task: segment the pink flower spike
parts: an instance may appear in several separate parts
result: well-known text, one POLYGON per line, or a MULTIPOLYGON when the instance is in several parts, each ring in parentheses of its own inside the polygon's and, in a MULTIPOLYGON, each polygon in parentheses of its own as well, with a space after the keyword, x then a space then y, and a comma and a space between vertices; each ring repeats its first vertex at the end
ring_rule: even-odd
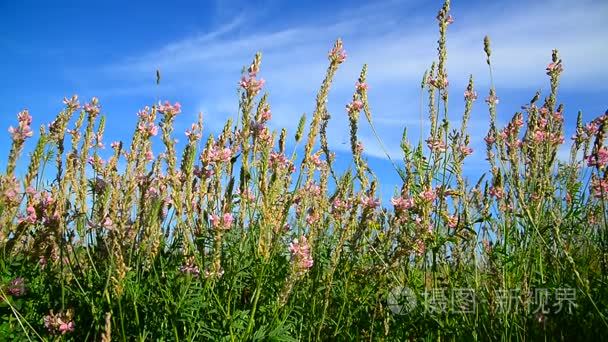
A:
POLYGON ((301 274, 305 273, 309 269, 313 266, 313 260, 310 249, 310 246, 305 236, 302 236, 298 239, 297 237, 289 246, 289 250, 292 256, 292 261, 296 269, 296 273, 301 274))
POLYGON ((224 213, 223 218, 223 223, 225 228, 228 229, 231 227, 234 220, 232 213, 224 213))
POLYGON ((8 286, 7 289, 8 294, 15 297, 19 297, 23 296, 26 292, 25 282, 23 278, 22 277, 19 277, 12 279, 8 286))
POLYGON ((447 218, 447 223, 449 228, 456 228, 458 223, 458 217, 453 215, 447 218))
POLYGON ((215 214, 212 214, 210 218, 211 223, 214 229, 219 227, 221 223, 221 219, 220 219, 219 215, 215 214))
POLYGON ((163 104, 159 102, 158 109, 158 111, 162 114, 169 116, 173 116, 178 114, 181 113, 181 104, 178 102, 174 103, 176 104, 171 105, 169 101, 165 101, 165 103, 163 104))
POLYGON ((364 82, 361 83, 357 82, 356 84, 356 88, 357 92, 361 93, 368 90, 368 84, 364 82))
POLYGON ((473 91, 466 90, 464 93, 465 100, 471 101, 475 101, 477 98, 478 97, 477 92, 473 91))
POLYGON ((413 207, 414 203, 413 199, 411 198, 406 199, 402 197, 393 197, 395 198, 391 198, 391 202, 396 210, 400 210, 403 211, 413 207))
POLYGON ((489 190, 489 192, 490 196, 494 197, 499 200, 503 198, 504 194, 504 192, 501 187, 491 187, 489 190))
POLYGON ((427 188, 422 192, 420 194, 421 199, 422 199, 427 202, 433 202, 437 197, 436 192, 435 190, 431 188, 427 188))
POLYGON ((329 52, 328 56, 330 60, 331 61, 337 64, 341 64, 342 63, 346 60, 347 56, 347 55, 343 47, 342 41, 338 40, 335 44, 331 51, 329 52))
POLYGON ((360 111, 363 107, 363 105, 362 101, 358 100, 354 100, 354 101, 350 103, 346 106, 347 112, 352 113, 356 113, 360 111))
POLYGON ((473 149, 471 147, 467 146, 460 146, 460 152, 465 156, 471 155, 473 153, 473 149))
POLYGON ((367 209, 372 210, 376 209, 380 204, 380 200, 376 198, 374 198, 370 196, 363 195, 361 198, 361 203, 363 207, 367 209))

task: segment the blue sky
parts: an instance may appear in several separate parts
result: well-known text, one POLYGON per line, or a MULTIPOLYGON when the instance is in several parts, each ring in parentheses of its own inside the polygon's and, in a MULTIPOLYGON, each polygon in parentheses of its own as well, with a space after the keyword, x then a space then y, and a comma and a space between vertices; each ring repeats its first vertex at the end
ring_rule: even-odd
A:
MULTIPOLYGON (((286 127, 293 134, 300 114, 313 112, 316 93, 327 65, 327 52, 337 37, 343 38, 348 57, 337 75, 328 106, 333 118, 329 128, 330 147, 337 151, 341 165, 348 163, 348 127, 344 107, 350 100, 361 65, 368 63, 369 96, 377 128, 392 156, 399 160, 399 141, 403 127, 407 126, 416 142, 419 130, 420 79, 424 71, 436 57, 437 26, 435 16, 441 1, 256 1, 227 2, 223 1, 136 2, 132 1, 41 2, 25 1, 0 1, 0 63, 2 72, 0 92, 0 128, 15 125, 15 113, 27 107, 33 116, 35 127, 50 122, 61 108, 63 97, 78 93, 82 104, 93 96, 99 97, 108 122, 104 141, 128 140, 134 126, 137 110, 160 99, 182 102, 183 113, 178 117, 176 132, 178 139, 185 140, 182 132, 203 112, 206 132, 217 132, 227 117, 236 117, 238 101, 236 91, 242 67, 249 64, 256 51, 263 52, 261 77, 265 78, 272 108, 274 128, 286 127), (156 68, 162 70, 161 86, 154 85, 156 68)), ((462 94, 469 74, 473 74, 480 99, 486 98, 489 85, 482 45, 484 34, 492 38, 495 85, 500 99, 499 118, 503 123, 540 89, 546 94, 548 85, 545 68, 550 59, 551 49, 558 48, 565 62, 559 100, 565 104, 568 138, 579 108, 587 121, 606 111, 608 36, 608 3, 604 1, 541 0, 530 3, 526 1, 454 1, 452 13, 456 20, 448 31, 448 70, 451 87, 450 111, 452 120, 459 122, 463 107, 462 94)), ((477 101, 469 127, 475 151, 466 165, 468 174, 477 177, 485 166, 482 139, 487 129, 488 116, 484 101, 477 101)), ((370 162, 383 182, 383 194, 390 194, 398 180, 366 125, 362 123, 360 139, 364 142, 370 162)), ((0 137, 0 168, 5 166, 10 137, 6 133, 0 137)))

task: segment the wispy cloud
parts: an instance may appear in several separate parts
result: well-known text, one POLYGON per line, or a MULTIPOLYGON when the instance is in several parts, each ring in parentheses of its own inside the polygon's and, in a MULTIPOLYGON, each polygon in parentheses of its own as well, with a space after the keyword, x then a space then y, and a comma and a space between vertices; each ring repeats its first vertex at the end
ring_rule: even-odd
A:
MULTIPOLYGON (((138 56, 133 56, 107 67, 105 71, 133 81, 157 68, 171 76, 172 88, 167 92, 193 98, 207 115, 209 126, 218 128, 226 117, 235 116, 237 108, 235 90, 241 66, 246 65, 257 50, 264 53, 262 75, 266 78, 273 108, 275 125, 293 130, 301 113, 313 111, 314 96, 326 67, 325 55, 336 37, 343 36, 350 58, 337 76, 330 98, 329 108, 336 120, 331 124, 330 145, 339 150, 347 150, 347 123, 343 108, 352 94, 354 82, 363 63, 369 64, 370 97, 374 112, 379 118, 376 123, 392 154, 398 154, 398 140, 405 124, 418 128, 420 76, 435 58, 436 24, 431 15, 436 11, 420 2, 403 3, 396 1, 371 4, 362 9, 346 10, 329 19, 296 20, 291 22, 276 22, 273 28, 263 24, 264 30, 256 30, 255 15, 238 15, 213 31, 184 38, 138 56), (409 9, 413 15, 404 15, 403 9, 409 9)), ((500 90, 544 88, 547 84, 544 69, 549 59, 552 47, 560 49, 566 68, 562 83, 563 87, 580 87, 581 83, 605 90, 608 74, 602 58, 608 54, 608 44, 600 44, 608 34, 604 19, 608 14, 608 4, 591 1, 540 1, 532 4, 514 3, 478 3, 475 8, 455 7, 456 22, 450 29, 448 43, 450 81, 458 99, 470 73, 474 74, 480 87, 487 87, 489 82, 481 41, 487 33, 492 37, 496 84, 500 90)), ((369 142, 368 154, 384 157, 368 129, 363 128, 361 133, 363 142, 369 142)), ((475 131, 473 145, 480 145, 485 121, 474 117, 472 127, 475 131)), ((454 101, 450 111, 460 114, 462 101, 454 101)))

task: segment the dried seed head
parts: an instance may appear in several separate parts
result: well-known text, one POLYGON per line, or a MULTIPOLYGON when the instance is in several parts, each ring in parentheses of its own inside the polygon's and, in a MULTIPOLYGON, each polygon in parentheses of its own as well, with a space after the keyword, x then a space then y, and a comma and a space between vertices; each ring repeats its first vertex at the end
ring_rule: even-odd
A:
POLYGON ((281 131, 281 133, 279 139, 279 144, 280 152, 284 154, 286 141, 286 136, 287 132, 285 128, 284 127, 281 131))
POLYGON ((305 113, 301 116, 296 132, 295 137, 295 141, 298 142, 301 140, 303 133, 306 121, 306 115, 305 113))
POLYGON ((490 39, 489 36, 485 36, 484 39, 484 50, 486 54, 487 58, 487 62, 489 66, 490 63, 491 51, 490 43, 490 39))
POLYGON ((557 63, 559 60, 558 50, 557 49, 553 49, 552 52, 552 61, 553 63, 557 63))
POLYGON ((425 89, 424 88, 427 82, 428 76, 428 70, 425 70, 421 83, 421 89, 425 89))

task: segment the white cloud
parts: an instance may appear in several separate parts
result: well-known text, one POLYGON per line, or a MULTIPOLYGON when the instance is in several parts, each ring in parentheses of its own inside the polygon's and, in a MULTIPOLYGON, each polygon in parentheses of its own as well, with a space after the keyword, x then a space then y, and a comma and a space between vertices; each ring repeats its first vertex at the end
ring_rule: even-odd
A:
MULTIPOLYGON (((313 110, 315 96, 327 64, 325 56, 335 38, 342 35, 350 57, 336 77, 329 101, 329 108, 334 120, 330 125, 330 145, 339 150, 348 150, 348 127, 343 108, 352 95, 352 89, 363 62, 369 65, 370 98, 377 126, 392 156, 399 155, 399 141, 404 124, 415 132, 419 124, 419 85, 422 73, 436 57, 437 26, 433 17, 422 16, 415 11, 420 2, 407 4, 409 12, 403 12, 403 4, 398 2, 372 3, 363 9, 349 10, 315 21, 293 23, 277 22, 275 30, 251 31, 255 24, 242 14, 210 33, 195 35, 110 66, 105 70, 133 80, 160 68, 162 73, 171 75, 172 93, 199 99, 199 109, 204 109, 208 127, 218 129, 227 116, 237 117, 237 100, 235 89, 241 67, 249 63, 254 53, 260 49, 264 54, 262 74, 266 79, 273 109, 275 127, 286 127, 292 133, 302 112, 310 114, 313 110)), ((450 27, 448 41, 448 70, 456 99, 450 109, 451 113, 461 114, 461 93, 471 72, 475 75, 478 87, 487 89, 488 75, 482 43, 485 34, 492 36, 494 74, 498 90, 547 88, 544 69, 549 60, 552 48, 559 48, 565 65, 562 87, 592 86, 604 89, 608 72, 603 59, 608 53, 608 44, 600 44, 608 34, 604 21, 608 13, 608 4, 589 1, 537 1, 525 6, 520 3, 480 3, 474 8, 455 7, 453 13, 457 21, 450 27)), ((474 133, 472 146, 480 146, 485 128, 487 115, 480 100, 476 105, 483 118, 474 115, 470 126, 474 133)), ((361 139, 367 144, 369 156, 385 157, 368 129, 362 126, 361 139)))

